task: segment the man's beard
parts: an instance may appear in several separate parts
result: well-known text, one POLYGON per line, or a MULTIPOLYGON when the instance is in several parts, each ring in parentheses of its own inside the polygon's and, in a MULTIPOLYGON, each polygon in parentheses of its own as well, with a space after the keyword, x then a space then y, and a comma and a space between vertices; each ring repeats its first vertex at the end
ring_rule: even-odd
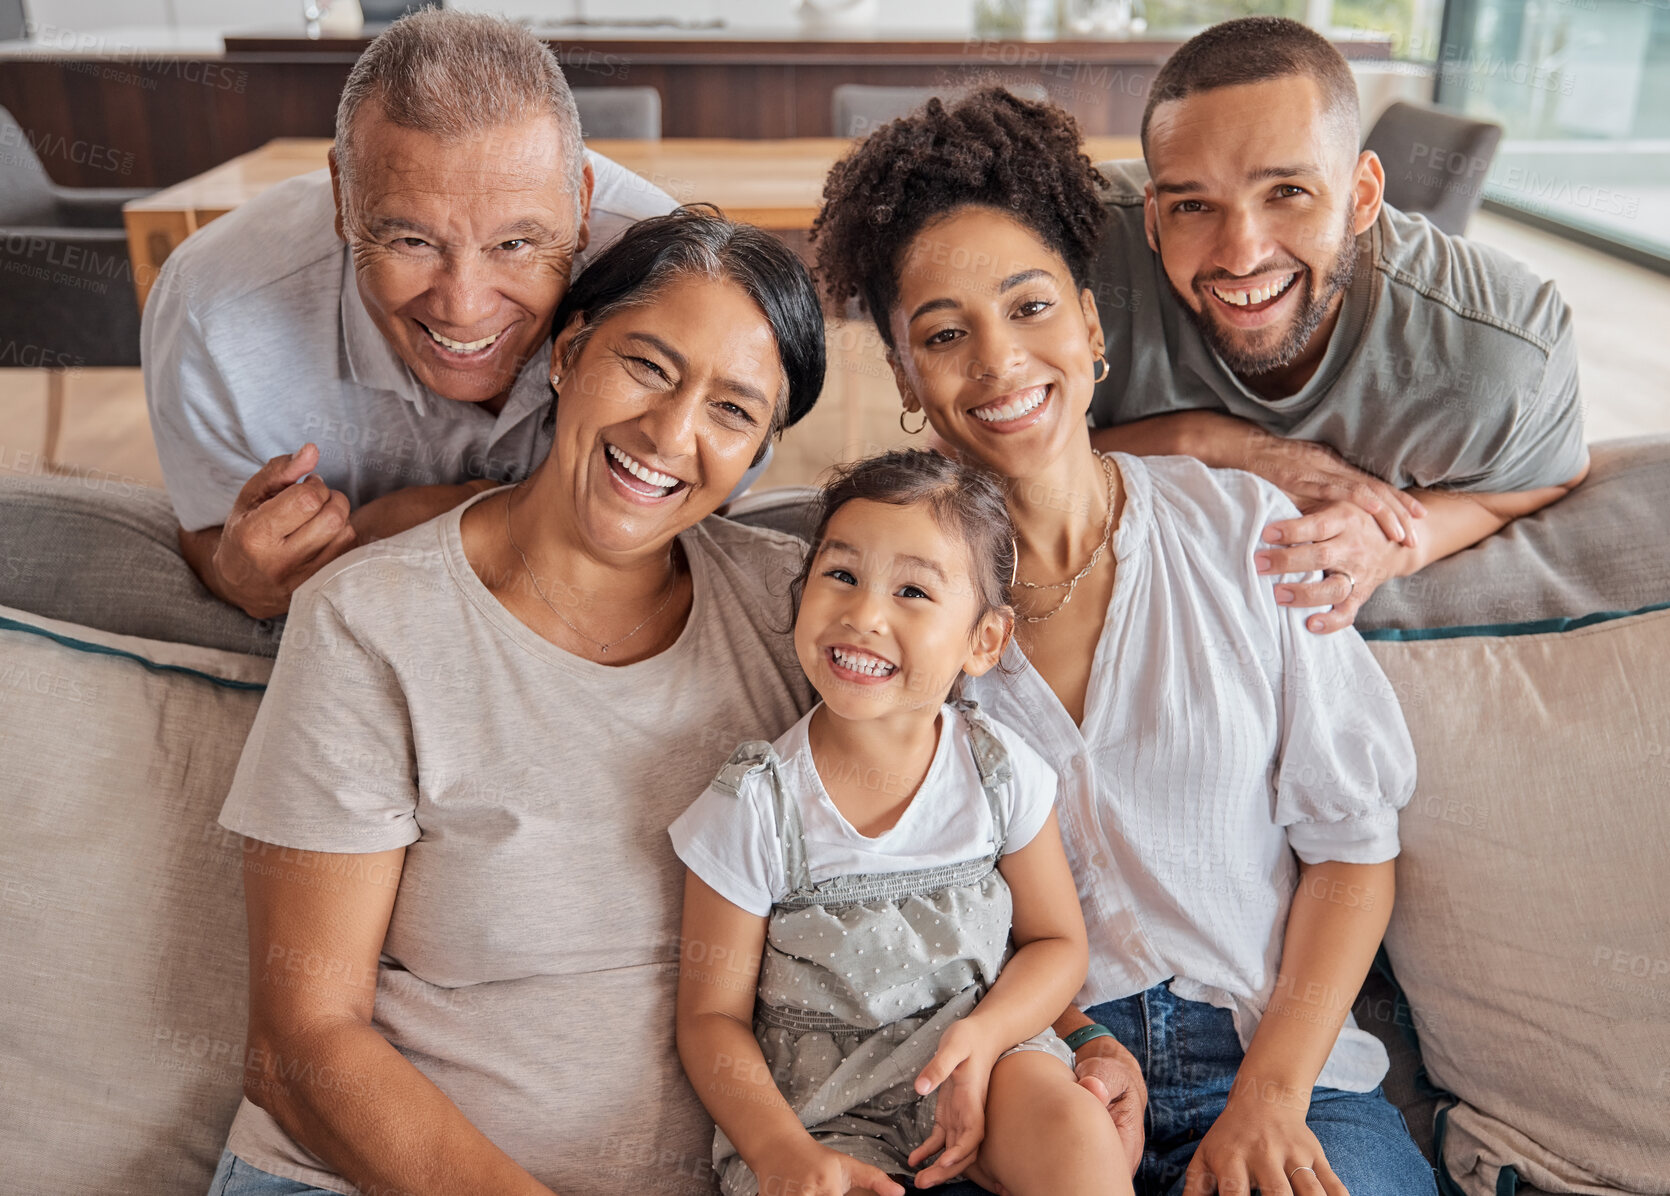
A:
MULTIPOLYGON (((1203 311, 1197 311, 1166 277, 1178 299, 1208 344, 1234 374, 1245 377, 1255 377, 1287 367, 1301 355, 1324 320, 1334 299, 1349 287, 1353 280, 1358 252, 1355 235, 1351 228, 1352 212, 1348 211, 1344 236, 1319 288, 1299 296, 1299 310, 1286 333, 1274 348, 1263 351, 1250 350, 1230 341, 1215 320, 1203 311)), ((1298 264, 1305 276, 1294 285, 1306 284, 1312 276, 1308 267, 1298 264)))

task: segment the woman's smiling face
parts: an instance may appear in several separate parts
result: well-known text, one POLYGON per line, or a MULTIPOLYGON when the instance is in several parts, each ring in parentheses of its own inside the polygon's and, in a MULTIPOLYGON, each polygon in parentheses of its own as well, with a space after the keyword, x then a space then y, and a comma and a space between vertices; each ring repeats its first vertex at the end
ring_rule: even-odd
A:
MULTIPOLYGON (((691 276, 674 281, 650 301, 624 309, 593 328, 567 369, 554 365, 560 376, 552 464, 573 501, 577 528, 596 553, 629 555, 658 547, 716 510, 740 481, 766 439, 786 384, 774 334, 761 310, 737 284, 728 280, 691 276)), ((552 358, 559 364, 580 326, 576 317, 557 340, 552 358)))
POLYGON ((1095 358, 1104 343, 1092 296, 1076 287, 1066 262, 1026 225, 995 209, 969 205, 925 226, 905 250, 898 275, 898 300, 890 316, 894 371, 907 407, 919 403, 939 437, 998 473, 1012 477, 1034 476, 1060 456, 1074 436, 1082 435, 1094 387, 1095 358))

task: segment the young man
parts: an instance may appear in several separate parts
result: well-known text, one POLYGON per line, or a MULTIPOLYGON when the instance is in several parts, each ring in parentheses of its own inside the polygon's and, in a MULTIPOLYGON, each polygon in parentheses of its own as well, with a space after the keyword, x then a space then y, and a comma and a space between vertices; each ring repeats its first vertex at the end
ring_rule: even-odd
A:
POLYGON ((1375 154, 1360 150, 1358 95, 1347 63, 1323 37, 1291 19, 1256 17, 1222 23, 1185 42, 1156 77, 1141 126, 1145 163, 1109 163, 1108 220, 1096 276, 1113 284, 1099 300, 1111 368, 1091 407, 1097 447, 1140 453, 1184 453, 1265 476, 1293 496, 1304 516, 1272 525, 1257 564, 1268 575, 1322 570, 1318 583, 1276 586, 1277 602, 1332 608, 1306 620, 1311 631, 1346 628, 1375 587, 1470 545, 1569 492, 1587 473, 1570 313, 1553 286, 1498 252, 1437 230, 1382 203, 1384 172, 1375 154))

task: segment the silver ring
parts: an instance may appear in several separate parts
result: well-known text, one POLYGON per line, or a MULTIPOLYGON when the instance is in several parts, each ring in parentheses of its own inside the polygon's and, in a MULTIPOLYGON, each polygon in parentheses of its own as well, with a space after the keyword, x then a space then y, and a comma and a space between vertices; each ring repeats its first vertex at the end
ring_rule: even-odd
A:
POLYGON ((1355 579, 1350 573, 1344 570, 1330 570, 1328 576, 1344 576, 1351 585, 1345 599, 1349 599, 1354 592, 1355 588, 1355 579))
POLYGON ((1299 1166, 1290 1171, 1287 1177, 1290 1183, 1294 1175, 1302 1171, 1309 1171, 1316 1178, 1316 1173, 1313 1167, 1309 1166, 1299 1166))

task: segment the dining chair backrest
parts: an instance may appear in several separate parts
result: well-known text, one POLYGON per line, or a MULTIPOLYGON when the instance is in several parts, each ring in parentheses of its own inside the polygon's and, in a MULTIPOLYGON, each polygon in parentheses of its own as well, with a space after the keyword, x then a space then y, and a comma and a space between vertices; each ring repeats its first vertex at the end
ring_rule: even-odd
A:
POLYGON ((578 109, 583 138, 660 140, 662 127, 661 97, 656 89, 650 86, 619 87, 571 88, 578 109))
POLYGON ((28 23, 24 7, 23 0, 0 0, 0 41, 20 40, 26 37, 28 32, 28 23))
POLYGON ((1463 235, 1471 217, 1482 201, 1484 186, 1502 134, 1501 125, 1467 118, 1431 107, 1400 101, 1391 104, 1376 122, 1363 147, 1379 156, 1386 178, 1384 201, 1403 212, 1421 214, 1446 234, 1463 235))
POLYGON ((49 225, 58 223, 57 205, 50 179, 38 158, 25 131, 5 108, 0 107, 0 226, 49 225))
MULTIPOLYGON (((834 136, 852 138, 867 136, 877 128, 909 114, 937 94, 948 102, 970 89, 844 84, 834 87, 832 95, 832 127, 834 136)), ((1024 83, 1010 86, 1007 90, 1019 98, 1036 102, 1048 101, 1048 93, 1041 84, 1024 83)))

